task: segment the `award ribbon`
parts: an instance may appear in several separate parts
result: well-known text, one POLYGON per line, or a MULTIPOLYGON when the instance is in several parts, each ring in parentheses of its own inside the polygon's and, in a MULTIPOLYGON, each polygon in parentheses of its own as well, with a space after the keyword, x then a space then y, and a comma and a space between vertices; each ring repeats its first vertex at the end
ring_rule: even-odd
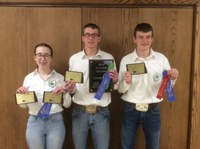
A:
POLYGON ((39 112, 38 113, 38 117, 43 118, 49 118, 49 116, 52 104, 50 103, 44 103, 39 112))
POLYGON ((114 68, 114 64, 112 63, 110 63, 106 72, 104 75, 100 85, 99 86, 97 92, 95 94, 94 98, 98 100, 101 100, 102 97, 109 84, 111 79, 109 75, 109 70, 114 68))
POLYGON ((163 79, 162 83, 160 87, 157 95, 156 98, 161 99, 163 97, 164 91, 166 88, 167 84, 169 80, 168 75, 167 77, 167 72, 165 69, 163 72, 163 79))
POLYGON ((166 91, 165 89, 167 97, 169 102, 172 102, 176 100, 175 93, 174 95, 174 90, 171 84, 171 81, 169 80, 166 87, 166 91))
POLYGON ((167 74, 167 72, 165 69, 163 72, 163 80, 158 92, 157 96, 156 97, 160 99, 163 97, 164 92, 165 90, 168 100, 169 102, 170 100, 170 102, 175 100, 175 96, 173 88, 171 84, 171 82, 167 74))

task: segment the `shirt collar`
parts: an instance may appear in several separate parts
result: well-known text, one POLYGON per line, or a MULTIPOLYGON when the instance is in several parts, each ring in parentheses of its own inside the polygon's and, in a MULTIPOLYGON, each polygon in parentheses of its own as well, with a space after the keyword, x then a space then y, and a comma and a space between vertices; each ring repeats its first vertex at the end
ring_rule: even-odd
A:
POLYGON ((133 59, 134 61, 141 60, 147 60, 153 58, 154 58, 155 54, 155 53, 151 48, 150 51, 150 55, 144 59, 144 58, 139 57, 136 51, 136 48, 133 53, 133 59))
MULTIPOLYGON (((35 69, 33 74, 34 76, 39 75, 38 69, 35 69)), ((53 69, 49 75, 53 75, 56 74, 56 71, 53 69)))
MULTIPOLYGON (((96 55, 91 58, 101 58, 102 57, 102 53, 101 49, 98 49, 98 51, 96 55)), ((84 48, 81 53, 82 60, 83 59, 88 59, 89 58, 86 54, 84 50, 84 48)))

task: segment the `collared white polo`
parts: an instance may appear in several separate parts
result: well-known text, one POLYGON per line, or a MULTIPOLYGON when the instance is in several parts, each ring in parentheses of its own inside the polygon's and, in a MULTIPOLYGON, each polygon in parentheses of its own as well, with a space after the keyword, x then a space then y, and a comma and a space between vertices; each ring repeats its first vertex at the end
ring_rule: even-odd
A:
MULTIPOLYGON (((63 88, 65 84, 64 80, 64 76, 58 73, 54 70, 50 73, 46 80, 43 80, 40 76, 37 70, 36 68, 36 70, 27 75, 24 80, 23 86, 28 88, 28 91, 35 91, 38 101, 39 102, 20 105, 20 107, 25 108, 28 106, 29 110, 29 114, 33 115, 37 115, 39 111, 43 104, 43 95, 44 91, 52 91, 58 86, 62 86, 63 88)), ((67 93, 63 95, 63 106, 67 108, 68 107, 71 105, 71 96, 67 93)), ((63 111, 63 108, 61 104, 52 104, 51 110, 50 113, 51 114, 63 111)))
MULTIPOLYGON (((163 54, 156 52, 151 49, 150 54, 147 58, 140 58, 137 54, 136 50, 122 58, 121 63, 120 61, 119 80, 120 82, 118 87, 118 91, 123 94, 121 98, 126 101, 132 103, 157 103, 162 101, 164 99, 160 99, 156 98, 158 91, 162 81, 162 74, 164 70, 168 70, 170 69, 170 65, 168 60, 163 54), (144 74, 132 75, 132 82, 130 85, 126 84, 124 80, 123 79, 124 72, 127 71, 126 68, 126 64, 142 63, 140 62, 145 63, 145 64, 147 71, 148 72, 144 74)), ((175 81, 172 81, 172 85, 174 85, 175 81)))
MULTIPOLYGON (((79 83, 76 84, 76 90, 74 95, 72 99, 74 103, 86 106, 88 105, 95 104, 104 107, 109 105, 111 101, 111 93, 104 93, 101 99, 102 100, 96 100, 94 97, 95 93, 90 93, 89 90, 89 60, 92 59, 111 59, 113 60, 115 59, 114 58, 112 55, 99 49, 97 54, 96 55, 92 57, 88 57, 85 53, 84 50, 75 54, 70 57, 69 64, 69 69, 70 71, 74 71, 83 72, 84 82, 83 84, 79 83)), ((115 60, 114 62, 114 67, 116 70, 116 67, 115 60)), ((116 89, 116 86, 113 88, 116 89)))

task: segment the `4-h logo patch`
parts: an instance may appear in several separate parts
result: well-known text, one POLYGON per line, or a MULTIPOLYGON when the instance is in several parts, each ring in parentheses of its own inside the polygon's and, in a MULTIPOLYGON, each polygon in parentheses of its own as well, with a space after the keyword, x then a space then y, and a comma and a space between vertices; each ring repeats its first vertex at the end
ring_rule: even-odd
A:
POLYGON ((54 87, 55 87, 57 83, 56 82, 55 80, 49 80, 48 83, 49 86, 53 88, 54 87))
POLYGON ((155 73, 153 77, 154 81, 158 81, 161 80, 161 74, 159 73, 155 73))

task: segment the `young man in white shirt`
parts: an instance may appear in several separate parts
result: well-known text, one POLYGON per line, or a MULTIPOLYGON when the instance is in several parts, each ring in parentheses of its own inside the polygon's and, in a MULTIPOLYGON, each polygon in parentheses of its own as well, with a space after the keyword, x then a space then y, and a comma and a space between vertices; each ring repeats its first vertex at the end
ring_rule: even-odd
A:
POLYGON ((77 83, 76 84, 75 90, 72 101, 73 99, 72 124, 72 129, 73 141, 75 149, 87 149, 87 140, 89 129, 91 130, 92 138, 95 149, 108 149, 110 140, 110 115, 108 107, 111 101, 111 92, 105 92, 100 100, 94 99, 95 93, 89 92, 89 60, 93 59, 97 60, 98 59, 103 60, 108 59, 112 59, 114 63, 114 69, 109 70, 109 76, 115 85, 118 80, 118 74, 115 63, 114 58, 111 54, 103 51, 99 48, 99 43, 101 39, 100 34, 100 28, 96 24, 90 23, 83 26, 82 36, 82 40, 84 44, 84 47, 82 51, 72 55, 69 61, 69 71, 75 71, 82 72, 84 80, 83 84, 77 83), (95 112, 90 113, 87 109, 92 109, 96 109, 95 112))
POLYGON ((125 103, 122 114, 121 127, 121 149, 134 149, 134 142, 137 129, 140 124, 144 127, 143 128, 146 140, 146 149, 159 149, 160 137, 160 108, 158 103, 162 101, 162 98, 160 99, 157 98, 157 94, 160 86, 162 82, 162 74, 164 70, 167 70, 167 74, 173 86, 175 83, 175 81, 178 77, 178 71, 174 68, 170 68, 168 60, 163 54, 154 51, 151 47, 153 39, 153 29, 151 25, 147 23, 140 23, 135 27, 134 34, 134 41, 136 45, 136 49, 131 53, 123 57, 120 64, 119 77, 119 84, 118 91, 123 94, 121 98, 123 99, 125 103), (139 67, 140 63, 142 68, 145 64, 144 72, 140 74, 133 75, 127 71, 127 64, 138 64, 139 67))

